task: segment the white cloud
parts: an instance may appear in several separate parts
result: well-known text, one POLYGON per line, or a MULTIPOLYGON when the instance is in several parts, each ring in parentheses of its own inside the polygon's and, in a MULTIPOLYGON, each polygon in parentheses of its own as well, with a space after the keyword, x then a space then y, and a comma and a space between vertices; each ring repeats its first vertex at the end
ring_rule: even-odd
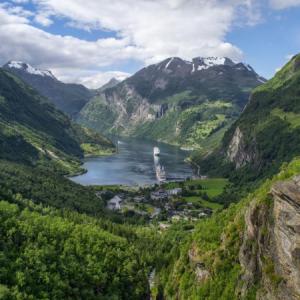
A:
POLYGON ((98 40, 93 42, 83 40, 69 36, 53 35, 30 25, 28 19, 20 16, 8 13, 0 5, 0 62, 3 63, 11 59, 23 60, 39 67, 51 68, 63 67, 68 68, 95 68, 110 65, 118 61, 125 60, 134 57, 139 59, 143 59, 143 57, 138 49, 129 45, 128 40, 111 38, 98 40))
POLYGON ((51 25, 52 23, 53 25, 53 22, 49 17, 47 14, 40 13, 42 14, 38 14, 34 17, 34 21, 39 24, 46 27, 51 25))
POLYGON ((110 79, 115 78, 120 81, 124 80, 131 75, 130 73, 118 71, 111 71, 103 72, 86 70, 67 68, 62 69, 56 68, 58 69, 52 69, 53 74, 60 79, 65 82, 76 83, 82 84, 91 89, 96 89, 102 86, 110 80, 110 79))
POLYGON ((213 0, 155 0, 151 1, 145 0, 100 0, 66 0, 62 1, 54 0, 35 0, 41 11, 45 10, 50 11, 54 14, 68 18, 73 25, 85 29, 108 29, 117 32, 120 37, 125 38, 135 47, 144 52, 146 63, 155 62, 170 56, 178 56, 189 59, 196 56, 217 55, 228 56, 235 59, 241 59, 241 51, 233 45, 225 41, 225 37, 236 18, 235 12, 243 10, 243 16, 248 13, 254 23, 253 1, 247 0, 233 0, 229 1, 213 0))
POLYGON ((109 71, 111 72, 107 72, 99 73, 99 72, 93 76, 81 77, 77 79, 77 83, 81 83, 89 88, 95 89, 101 87, 111 79, 114 78, 120 81, 124 80, 125 79, 131 75, 131 74, 125 72, 115 71, 109 71))
POLYGON ((279 10, 284 9, 291 7, 300 6, 300 0, 270 0, 270 4, 272 8, 277 9, 279 10))
MULTIPOLYGON (((0 63, 4 63, 10 59, 23 60, 38 67, 47 68, 56 71, 58 78, 68 81, 72 80, 92 86, 98 84, 106 76, 103 68, 134 59, 146 64, 156 62, 171 56, 178 56, 188 59, 197 56, 226 56, 239 61, 242 57, 242 51, 234 45, 226 41, 226 35, 236 22, 250 24, 257 23, 260 17, 255 0, 117 0, 32 0, 37 9, 34 15, 18 6, 6 5, 0 5, 0 63), (88 30, 108 30, 116 33, 117 38, 101 38, 95 41, 88 41, 78 38, 49 33, 35 27, 33 21, 46 27, 52 24, 54 16, 64 18, 67 25, 88 30), (95 76, 97 69, 100 76, 95 76), (83 77, 82 72, 87 72, 83 77), (89 84, 87 78, 91 80, 89 84)), ((19 4, 27 0, 13 0, 19 4)))

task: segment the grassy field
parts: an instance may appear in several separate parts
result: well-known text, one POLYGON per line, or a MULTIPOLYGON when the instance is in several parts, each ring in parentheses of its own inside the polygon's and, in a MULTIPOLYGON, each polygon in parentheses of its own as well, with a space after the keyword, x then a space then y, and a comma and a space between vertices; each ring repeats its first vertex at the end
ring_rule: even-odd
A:
POLYGON ((206 179, 199 179, 188 181, 185 184, 188 186, 194 186, 201 185, 202 187, 202 191, 205 191, 209 197, 214 197, 220 195, 223 191, 225 187, 228 183, 228 180, 223 178, 210 178, 206 179))
POLYGON ((228 180, 223 178, 210 178, 206 179, 201 179, 191 180, 181 183, 176 182, 166 183, 163 188, 170 189, 180 187, 184 187, 187 191, 192 191, 194 195, 188 196, 184 196, 183 198, 187 203, 189 202, 195 204, 199 204, 204 207, 212 209, 214 211, 222 208, 223 206, 221 204, 214 202, 214 198, 222 193, 225 187, 228 183, 228 180), (202 195, 207 195, 207 197, 202 195))
POLYGON ((216 210, 223 208, 223 206, 221 204, 207 200, 202 199, 200 196, 190 196, 188 197, 183 197, 184 200, 188 203, 199 204, 203 207, 212 209, 213 211, 216 210))
POLYGON ((113 154, 115 151, 115 149, 111 148, 107 148, 103 147, 100 145, 88 143, 83 143, 82 142, 81 147, 84 152, 85 157, 100 156, 104 156, 113 154))

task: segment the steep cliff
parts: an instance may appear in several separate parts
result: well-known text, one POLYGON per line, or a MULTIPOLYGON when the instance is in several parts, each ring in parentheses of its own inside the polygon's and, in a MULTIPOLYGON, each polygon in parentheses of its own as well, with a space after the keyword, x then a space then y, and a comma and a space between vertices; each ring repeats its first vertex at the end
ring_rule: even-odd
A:
POLYGON ((35 90, 10 73, 0 68, 0 159, 36 164, 40 158, 45 158, 53 160, 60 164, 62 168, 75 164, 76 170, 78 167, 78 159, 82 158, 85 153, 84 145, 93 145, 99 150, 112 150, 114 146, 111 142, 102 136, 73 123, 65 114, 58 110, 35 90))
POLYGON ((245 295, 248 288, 252 285, 259 285, 256 297, 258 299, 296 300, 300 298, 300 175, 291 180, 277 183, 272 186, 270 193, 272 200, 270 203, 252 203, 246 214, 245 220, 246 226, 243 242, 240 252, 240 260, 244 273, 242 277, 243 285, 241 295, 245 295))

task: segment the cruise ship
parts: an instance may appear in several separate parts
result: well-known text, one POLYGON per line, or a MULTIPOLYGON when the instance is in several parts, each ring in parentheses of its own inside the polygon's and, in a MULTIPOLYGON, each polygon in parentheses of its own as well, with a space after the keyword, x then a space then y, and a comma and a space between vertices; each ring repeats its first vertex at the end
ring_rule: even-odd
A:
POLYGON ((160 149, 158 147, 154 147, 153 150, 153 155, 155 156, 159 156, 160 154, 160 149))

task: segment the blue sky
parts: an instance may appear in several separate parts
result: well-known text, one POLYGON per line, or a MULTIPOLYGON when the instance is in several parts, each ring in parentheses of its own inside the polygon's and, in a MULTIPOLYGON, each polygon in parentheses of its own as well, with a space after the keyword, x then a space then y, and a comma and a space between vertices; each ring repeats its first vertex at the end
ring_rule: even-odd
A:
POLYGON ((198 56, 226 56, 236 60, 250 63, 259 74, 268 78, 272 77, 276 70, 286 63, 291 55, 300 52, 300 0, 138 0, 25 0, 1 0, 0 7, 0 63, 4 63, 8 60, 20 60, 25 61, 37 67, 50 69, 59 79, 69 82, 79 82, 91 87, 100 86, 112 77, 123 79, 146 65, 157 62, 171 56, 177 56, 187 59, 198 56))
POLYGON ((283 10, 275 11, 269 11, 265 10, 265 19, 260 23, 253 26, 247 26, 239 28, 236 28, 227 35, 228 40, 239 47, 243 51, 245 60, 254 67, 257 72, 268 78, 272 77, 276 69, 277 69, 287 62, 291 55, 294 55, 300 52, 300 7, 294 7, 283 10))

